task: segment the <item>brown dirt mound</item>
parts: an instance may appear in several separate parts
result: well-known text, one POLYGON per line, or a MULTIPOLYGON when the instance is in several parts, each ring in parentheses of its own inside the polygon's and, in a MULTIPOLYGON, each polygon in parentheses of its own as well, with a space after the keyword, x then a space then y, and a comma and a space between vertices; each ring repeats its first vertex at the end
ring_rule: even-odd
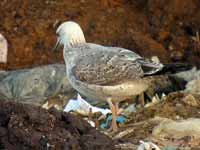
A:
POLYGON ((0 16, 0 32, 8 39, 9 45, 8 64, 0 64, 0 68, 7 69, 27 68, 44 64, 63 62, 62 52, 54 53, 50 51, 56 42, 56 38, 55 31, 57 26, 62 22, 68 20, 73 20, 79 23, 83 29, 88 42, 98 43, 103 45, 118 46, 130 49, 135 51, 146 57, 150 57, 153 55, 158 55, 162 62, 167 62, 178 61, 187 62, 200 66, 200 50, 199 29, 200 23, 199 19, 200 15, 200 11, 199 7, 200 3, 198 0, 161 0, 143 0, 139 1, 129 0, 119 0, 119 5, 114 8, 104 8, 99 6, 101 0, 83 0, 79 1, 69 0, 58 0, 60 1, 50 0, 46 1, 34 0, 25 1, 13 0, 8 1, 2 0, 0 3, 0 10, 2 10, 0 16))
POLYGON ((45 150, 50 149, 54 149, 59 150, 63 149, 67 150, 76 149, 76 150, 80 149, 95 150, 93 149, 103 150, 109 148, 110 149, 114 149, 113 143, 109 138, 102 134, 97 131, 84 121, 76 116, 66 113, 59 112, 53 109, 49 110, 46 110, 39 107, 29 105, 10 102, 4 102, 0 101, 0 149, 12 150, 31 149, 43 149, 45 150))

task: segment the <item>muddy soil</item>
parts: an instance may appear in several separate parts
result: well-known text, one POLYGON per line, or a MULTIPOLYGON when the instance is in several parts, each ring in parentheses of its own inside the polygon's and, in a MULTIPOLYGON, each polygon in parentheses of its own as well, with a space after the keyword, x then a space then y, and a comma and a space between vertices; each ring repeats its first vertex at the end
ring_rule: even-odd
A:
POLYGON ((144 0, 140 1, 118 0, 118 4, 113 7, 105 7, 100 5, 100 0, 81 0, 83 1, 65 0, 50 0, 46 1, 34 0, 25 1, 19 0, 2 0, 0 3, 0 32, 7 38, 9 45, 8 64, 0 64, 0 68, 10 70, 10 69, 27 68, 44 64, 55 63, 63 63, 62 51, 55 53, 51 51, 56 41, 55 29, 62 22, 68 20, 74 20, 80 24, 84 31, 87 41, 106 45, 123 47, 133 50, 146 57, 150 57, 157 54, 162 62, 172 62, 177 61, 188 62, 200 66, 200 49, 199 32, 200 20, 199 22, 200 12, 199 8, 200 2, 197 0, 162 0, 144 0))
POLYGON ((39 107, 24 104, 20 104, 12 102, 4 102, 0 101, 0 149, 4 150, 28 150, 32 149, 39 150, 46 150, 50 149, 61 150, 69 150, 76 149, 74 150, 83 149, 88 150, 101 149, 103 150, 109 147, 109 149, 114 149, 113 142, 106 136, 100 133, 93 128, 87 123, 80 118, 76 116, 70 114, 59 112, 54 109, 48 110, 48 111, 39 107))

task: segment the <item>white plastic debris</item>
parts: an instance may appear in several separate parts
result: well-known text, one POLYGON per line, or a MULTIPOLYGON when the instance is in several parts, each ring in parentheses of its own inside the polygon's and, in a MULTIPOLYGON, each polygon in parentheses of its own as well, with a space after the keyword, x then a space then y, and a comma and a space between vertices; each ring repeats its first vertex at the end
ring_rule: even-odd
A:
POLYGON ((0 35, 0 63, 6 63, 7 61, 8 46, 8 44, 6 39, 1 33, 0 35))
POLYGON ((156 63, 160 63, 160 61, 158 57, 159 56, 153 56, 152 55, 151 60, 156 63))
POLYGON ((137 150, 154 150, 152 149, 156 150, 160 150, 160 148, 155 144, 151 142, 148 142, 140 141, 141 144, 138 146, 137 150))
POLYGON ((127 117, 133 112, 136 112, 136 108, 135 104, 131 104, 129 105, 128 106, 128 107, 122 110, 121 115, 123 115, 127 117))
POLYGON ((95 127, 95 122, 91 120, 87 119, 89 118, 84 118, 84 120, 85 120, 93 127, 95 127))
POLYGON ((144 106, 145 108, 148 107, 152 106, 160 102, 161 100, 157 94, 156 93, 154 97, 153 95, 153 97, 150 103, 149 103, 144 106))
POLYGON ((77 99, 70 99, 67 105, 65 106, 64 111, 67 112, 74 111, 86 116, 90 115, 88 114, 92 112, 93 113, 100 112, 104 115, 109 114, 107 113, 111 113, 110 109, 105 109, 96 107, 91 105, 86 101, 78 94, 77 97, 77 99))
POLYGON ((165 100, 166 98, 166 94, 164 93, 162 93, 161 100, 165 100))

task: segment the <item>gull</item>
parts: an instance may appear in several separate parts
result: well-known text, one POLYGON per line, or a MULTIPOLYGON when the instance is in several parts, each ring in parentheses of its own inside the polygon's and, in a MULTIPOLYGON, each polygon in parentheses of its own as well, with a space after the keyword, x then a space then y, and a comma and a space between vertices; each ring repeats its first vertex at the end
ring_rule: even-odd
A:
POLYGON ((66 21, 59 26, 56 31, 57 37, 57 42, 54 49, 61 45, 64 45, 63 54, 66 66, 66 73, 70 83, 74 89, 75 89, 84 96, 94 100, 107 101, 112 112, 112 120, 110 129, 113 131, 117 131, 118 129, 116 121, 116 117, 118 112, 118 106, 119 102, 123 101, 135 95, 141 94, 143 92, 148 88, 148 84, 146 80, 143 79, 144 76, 153 74, 161 70, 163 67, 162 63, 153 62, 149 60, 142 57, 134 52, 130 51, 130 50, 118 47, 109 47, 91 43, 87 43, 84 36, 83 32, 80 26, 76 22, 70 21, 66 21))

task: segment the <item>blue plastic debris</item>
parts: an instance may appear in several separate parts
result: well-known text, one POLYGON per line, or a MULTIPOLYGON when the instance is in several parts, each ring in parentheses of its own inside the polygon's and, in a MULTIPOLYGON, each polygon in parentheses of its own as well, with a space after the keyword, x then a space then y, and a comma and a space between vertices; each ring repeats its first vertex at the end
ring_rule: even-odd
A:
MULTIPOLYGON (((109 115, 106 120, 106 123, 101 124, 100 127, 104 129, 108 127, 109 123, 112 119, 112 115, 109 115)), ((121 115, 119 116, 117 116, 116 121, 117 123, 121 123, 125 122, 125 117, 121 115)))
POLYGON ((175 150, 179 147, 175 146, 166 146, 162 149, 167 150, 175 150))

